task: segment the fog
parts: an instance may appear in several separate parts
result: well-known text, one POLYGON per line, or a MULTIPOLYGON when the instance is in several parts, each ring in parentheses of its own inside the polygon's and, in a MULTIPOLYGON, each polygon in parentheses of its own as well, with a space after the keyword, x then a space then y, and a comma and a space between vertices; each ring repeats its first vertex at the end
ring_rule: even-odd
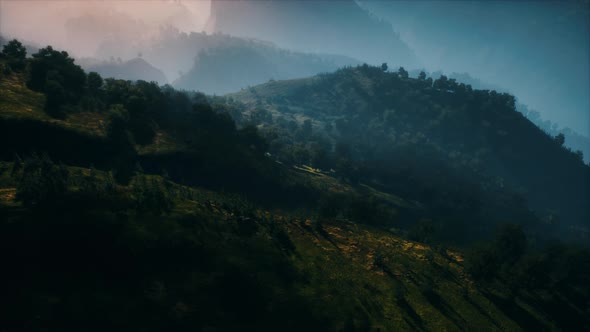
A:
POLYGON ((75 1, 57 0, 53 1, 37 0, 28 1, 0 0, 0 33, 4 36, 21 39, 27 42, 43 46, 50 45, 65 49, 74 55, 80 57, 88 57, 93 56, 102 42, 113 40, 122 40, 136 43, 157 35, 160 27, 170 25, 182 31, 202 31, 209 14, 210 1, 197 1, 163 0, 141 1, 134 0, 124 1, 75 1))
MULTIPOLYGON (((542 117, 586 135, 590 135, 590 78, 589 71, 590 43, 588 13, 588 1, 561 3, 547 2, 456 2, 438 1, 428 2, 332 1, 310 2, 278 1, 213 1, 167 0, 139 1, 36 1, 0 0, 0 34, 5 37, 19 38, 28 44, 39 47, 48 45, 67 50, 76 57, 92 57, 106 59, 113 56, 128 60, 142 54, 147 61, 166 73, 170 82, 191 68, 192 60, 197 54, 184 54, 184 61, 162 60, 171 54, 189 49, 200 50, 203 46, 187 45, 173 49, 160 48, 150 53, 151 41, 172 28, 182 32, 196 32, 221 33, 269 41, 283 48, 303 52, 317 52, 343 55, 376 65, 387 61, 392 69, 401 64, 408 69, 425 69, 431 72, 466 73, 488 84, 499 86, 515 95, 519 101, 540 112, 542 117)), ((174 35, 178 42, 191 43, 197 40, 174 35)))
POLYGON ((388 20, 422 62, 425 68, 432 70, 442 70, 449 74, 453 72, 465 72, 487 83, 499 86, 515 95, 522 103, 540 112, 544 119, 559 123, 560 127, 569 127, 585 135, 590 135, 590 1, 521 1, 517 2, 499 1, 389 1, 359 1, 361 5, 379 17, 388 20))

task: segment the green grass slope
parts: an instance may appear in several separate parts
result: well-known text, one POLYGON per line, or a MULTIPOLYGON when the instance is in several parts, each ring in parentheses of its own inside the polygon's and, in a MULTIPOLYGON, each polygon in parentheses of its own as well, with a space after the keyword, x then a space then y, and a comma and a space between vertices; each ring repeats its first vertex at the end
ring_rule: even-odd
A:
POLYGON ((1 325, 8 330, 77 330, 82 323, 86 330, 129 330, 157 331, 163 328, 177 330, 211 329, 223 331, 236 330, 299 330, 303 328, 316 331, 421 330, 490 330, 515 331, 535 329, 559 329, 551 313, 526 298, 515 297, 504 287, 480 288, 465 271, 463 254, 457 250, 434 247, 406 240, 390 232, 341 220, 323 220, 290 211, 260 209, 240 197, 177 185, 159 177, 138 175, 127 186, 101 187, 109 178, 109 174, 89 169, 69 168, 68 188, 62 202, 68 209, 57 207, 29 208, 16 199, 19 173, 11 162, 0 164, 0 207, 3 256, 7 268, 2 277, 3 292, 1 325), (147 199, 150 186, 157 186, 165 194, 168 208, 159 212, 153 209, 154 202, 147 199))
POLYGON ((93 91, 87 80, 80 97, 64 104, 63 118, 47 117, 45 100, 52 92, 36 93, 27 88, 27 71, 0 76, 0 219, 0 260, 3 264, 0 283, 0 330, 13 331, 199 331, 234 331, 509 330, 559 330, 584 329, 590 327, 586 273, 589 269, 587 252, 565 249, 542 256, 524 256, 518 241, 493 245, 492 259, 468 260, 470 250, 429 244, 428 227, 416 230, 413 242, 403 236, 413 234, 400 229, 402 221, 419 225, 432 216, 427 206, 410 195, 395 193, 376 181, 356 182, 344 179, 339 172, 321 172, 315 168, 282 164, 265 154, 268 144, 251 126, 238 129, 224 109, 236 110, 233 104, 209 104, 214 99, 195 94, 190 101, 186 95, 145 82, 108 81, 93 91), (91 95, 105 106, 93 112, 83 112, 83 100, 91 95), (486 268, 512 272, 490 274, 488 279, 471 277, 486 268), (487 264, 476 271, 468 262, 487 264), (494 262, 496 256, 508 262, 494 262))

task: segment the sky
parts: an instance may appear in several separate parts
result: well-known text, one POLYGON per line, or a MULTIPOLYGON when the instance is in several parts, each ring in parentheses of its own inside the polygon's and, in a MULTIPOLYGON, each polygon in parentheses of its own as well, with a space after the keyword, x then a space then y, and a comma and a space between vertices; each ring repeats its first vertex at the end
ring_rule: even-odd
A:
POLYGON ((33 42, 41 46, 50 45, 70 50, 72 54, 79 56, 92 56, 97 47, 96 41, 88 40, 81 40, 80 36, 93 36, 97 39, 104 38, 147 38, 157 33, 160 26, 168 24, 186 32, 202 30, 209 15, 210 1, 148 0, 107 0, 101 1, 79 0, 0 0, 0 33, 9 36, 33 42))
MULTIPOLYGON (((510 2, 506 1, 374 1, 356 0, 372 16, 388 22, 403 41, 415 54, 420 67, 432 72, 441 70, 447 73, 464 72, 487 83, 500 86, 511 92, 523 103, 541 113, 542 117, 590 136, 590 4, 588 0, 559 2, 539 1, 510 2)), ((212 3, 207 0, 122 0, 118 1, 62 0, 0 0, 0 34, 21 39, 37 46, 51 45, 67 50, 76 57, 93 57, 104 40, 122 40, 130 44, 143 42, 157 37, 161 26, 170 25, 185 32, 206 30, 212 3)), ((329 2, 334 6, 322 6, 331 29, 349 29, 346 17, 338 22, 338 6, 351 5, 349 0, 329 2)), ((257 38, 270 36, 267 32, 277 28, 282 23, 269 17, 273 16, 288 20, 289 14, 274 15, 271 10, 267 23, 263 17, 255 24, 260 27, 260 35, 249 36, 257 38)), ((288 6, 294 17, 293 21, 305 26, 304 10, 294 10, 292 1, 288 6)), ((305 37, 299 45, 299 51, 314 51, 318 46, 311 44, 305 49, 305 37)), ((358 52, 342 47, 341 54, 358 58, 358 52)), ((377 55, 360 61, 374 62, 383 55, 377 55)), ((289 45, 285 40, 271 40, 278 45, 289 45)), ((301 7, 312 7, 310 2, 302 1, 301 7)), ((243 31, 256 34, 250 27, 243 27, 243 31)), ((326 44, 336 45, 335 41, 326 40, 326 44)), ((263 8, 258 1, 253 7, 263 8)), ((317 41, 317 35, 309 39, 317 41)))

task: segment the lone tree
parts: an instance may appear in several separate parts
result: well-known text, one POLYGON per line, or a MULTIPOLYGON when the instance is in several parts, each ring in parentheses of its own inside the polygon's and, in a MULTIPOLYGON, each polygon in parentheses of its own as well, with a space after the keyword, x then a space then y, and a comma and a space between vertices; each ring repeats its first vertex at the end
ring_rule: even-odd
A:
POLYGON ((387 63, 383 63, 381 66, 382 71, 385 72, 388 70, 388 66, 387 63))
POLYGON ((556 138, 554 138, 557 143, 561 146, 563 146, 565 142, 565 137, 563 133, 559 133, 559 134, 554 137, 556 138))
POLYGON ((408 72, 402 67, 400 67, 398 71, 398 73, 401 78, 406 78, 406 80, 409 76, 408 72))
POLYGON ((18 40, 14 39, 9 42, 3 46, 3 50, 0 54, 0 57, 7 59, 8 64, 12 69, 19 70, 23 69, 25 65, 26 56, 27 52, 25 47, 18 40))

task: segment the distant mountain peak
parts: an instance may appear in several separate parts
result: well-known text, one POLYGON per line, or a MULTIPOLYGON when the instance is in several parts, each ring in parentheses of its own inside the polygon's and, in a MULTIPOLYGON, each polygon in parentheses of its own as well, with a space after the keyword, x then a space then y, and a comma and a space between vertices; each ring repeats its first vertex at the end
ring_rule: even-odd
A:
POLYGON ((253 37, 274 42, 281 47, 300 51, 346 55, 373 64, 379 64, 383 62, 412 68, 417 66, 418 62, 413 52, 400 38, 390 24, 378 19, 362 8, 354 0, 332 1, 255 1, 251 0, 235 1, 221 1, 213 0, 211 4, 211 12, 206 30, 211 33, 226 33, 243 37, 253 37))

